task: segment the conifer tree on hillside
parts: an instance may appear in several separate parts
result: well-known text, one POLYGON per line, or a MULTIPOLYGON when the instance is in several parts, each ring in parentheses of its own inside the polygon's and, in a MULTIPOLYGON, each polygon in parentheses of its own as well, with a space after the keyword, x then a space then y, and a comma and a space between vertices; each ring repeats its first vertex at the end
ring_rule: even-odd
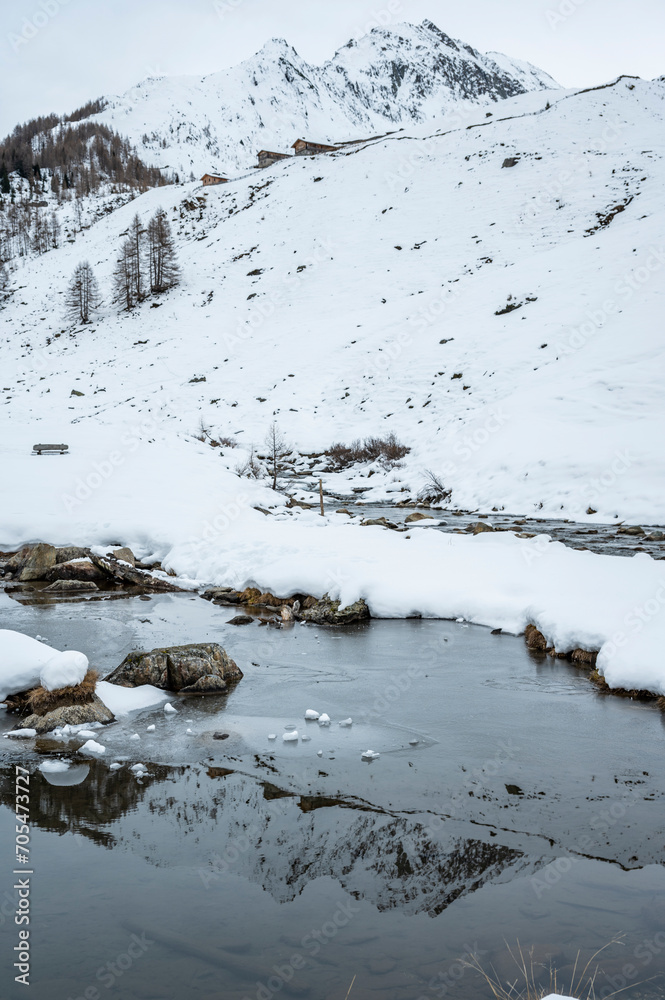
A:
POLYGON ((75 322, 80 322, 86 324, 90 322, 91 314, 98 309, 101 303, 101 299, 97 282, 91 267, 88 261, 84 261, 76 267, 68 288, 66 298, 66 309, 68 318, 75 322))

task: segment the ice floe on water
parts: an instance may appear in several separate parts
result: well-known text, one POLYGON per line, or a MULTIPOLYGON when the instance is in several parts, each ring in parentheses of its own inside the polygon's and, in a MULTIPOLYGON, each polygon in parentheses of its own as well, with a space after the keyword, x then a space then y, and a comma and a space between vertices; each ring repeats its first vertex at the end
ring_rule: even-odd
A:
POLYGON ((104 681, 99 681, 96 686, 96 692, 104 704, 118 717, 124 716, 136 711, 161 705, 170 695, 164 691, 148 684, 133 688, 127 688, 104 681))
POLYGON ((53 760, 50 759, 42 761, 39 765, 39 770, 43 773, 57 773, 67 771, 71 766, 69 761, 57 759, 53 760))
POLYGON ((106 747, 91 739, 90 739, 79 748, 79 752, 88 753, 95 755, 103 755, 106 751, 106 747))

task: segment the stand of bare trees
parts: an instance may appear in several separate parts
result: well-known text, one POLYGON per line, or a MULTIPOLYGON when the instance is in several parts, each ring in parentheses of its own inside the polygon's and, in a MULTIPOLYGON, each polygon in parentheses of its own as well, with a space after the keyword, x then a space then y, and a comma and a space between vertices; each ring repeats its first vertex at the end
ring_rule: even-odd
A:
POLYGON ((165 210, 159 207, 149 222, 147 231, 148 241, 150 291, 154 293, 160 293, 179 284, 180 272, 176 257, 175 245, 165 210))
POLYGON ((142 302, 147 297, 148 291, 154 294, 163 292, 179 283, 179 271, 174 243, 165 211, 159 207, 145 229, 138 214, 134 216, 122 245, 113 276, 113 300, 121 309, 129 311, 142 302))
POLYGON ((66 298, 66 309, 68 317, 74 322, 89 323, 91 315, 101 305, 101 299, 97 282, 89 262, 84 261, 76 267, 68 288, 66 298))

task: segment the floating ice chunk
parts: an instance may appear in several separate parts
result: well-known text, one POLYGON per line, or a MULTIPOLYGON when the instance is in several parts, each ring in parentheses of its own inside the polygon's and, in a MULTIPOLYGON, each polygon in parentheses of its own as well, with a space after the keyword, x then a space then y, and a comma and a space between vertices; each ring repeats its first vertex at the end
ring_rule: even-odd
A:
POLYGON ((90 738, 85 744, 79 748, 80 752, 98 755, 105 754, 106 748, 90 738))
POLYGON ((303 735, 301 738, 302 743, 303 742, 306 742, 311 741, 311 737, 307 735, 303 735))
POLYGON ((361 758, 364 760, 372 760, 380 757, 380 753, 375 752, 371 750, 367 750, 361 754, 361 758))
POLYGON ((5 738, 29 738, 33 737, 37 735, 37 731, 34 729, 25 728, 23 729, 15 730, 5 734, 5 738))
POLYGON ((305 719, 314 721, 319 720, 320 714, 316 711, 311 709, 307 709, 305 713, 305 719))
POLYGON ((129 768, 135 775, 141 774, 146 772, 147 770, 146 766, 142 763, 137 763, 129 768))
POLYGON ((318 757, 322 757, 323 756, 323 752, 324 751, 320 750, 316 752, 318 757))
POLYGON ((76 732, 77 737, 85 740, 89 739, 94 738, 95 734, 94 732, 88 729, 83 729, 76 732))
POLYGON ((130 740, 135 741, 139 741, 141 738, 139 734, 137 732, 130 737, 130 740))
POLYGON ((57 773, 67 771, 71 765, 68 761, 60 760, 45 760, 40 763, 39 770, 43 773, 57 773))
POLYGON ((122 763, 115 762, 114 763, 110 765, 110 770, 114 771, 119 769, 122 767, 122 763))
POLYGON ((353 722, 352 718, 348 718, 339 722, 339 726, 342 727, 347 728, 352 726, 353 722))
POLYGON ((415 746, 419 744, 420 741, 419 740, 414 738, 409 741, 409 743, 411 746, 415 746))
POLYGON ((277 737, 276 734, 269 734, 268 737, 269 740, 272 741, 276 740, 277 737))
POLYGON ((69 686, 76 686, 82 682, 87 672, 89 663, 88 659, 83 653, 75 651, 55 652, 42 668, 40 674, 40 683, 46 690, 51 691, 69 686))
POLYGON ((324 726, 328 726, 331 720, 327 713, 322 713, 319 717, 318 721, 320 725, 324 726))
POLYGON ((176 713, 176 710, 170 702, 167 702, 164 706, 164 713, 167 714, 172 714, 176 713))
POLYGON ((187 728, 186 730, 186 734, 193 734, 193 730, 191 728, 187 728))
POLYGON ((150 724, 146 729, 147 732, 154 732, 156 728, 155 724, 150 724))
POLYGON ((464 622, 464 618, 462 617, 460 617, 454 620, 458 623, 462 623, 464 622))
POLYGON ((288 732, 291 731, 291 732, 296 730, 297 726, 294 724, 285 724, 284 726, 284 730, 288 732))
POLYGON ((283 741, 288 742, 297 742, 299 738, 299 735, 297 731, 291 731, 283 733, 283 741))

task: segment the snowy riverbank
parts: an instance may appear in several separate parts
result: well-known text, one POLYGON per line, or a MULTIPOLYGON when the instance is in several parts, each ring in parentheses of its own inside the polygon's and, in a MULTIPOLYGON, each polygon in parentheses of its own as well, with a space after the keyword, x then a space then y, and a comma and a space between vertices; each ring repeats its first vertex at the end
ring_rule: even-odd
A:
POLYGON ((140 558, 157 560, 177 574, 184 586, 256 586, 284 597, 299 592, 321 597, 325 592, 347 604, 364 597, 373 616, 455 618, 519 634, 532 622, 558 651, 599 650, 598 666, 611 688, 646 689, 665 696, 665 672, 660 651, 665 640, 665 567, 643 552, 626 559, 567 548, 544 535, 523 539, 510 532, 487 533, 472 537, 414 525, 405 533, 364 526, 342 514, 321 515, 297 508, 287 510, 282 497, 262 485, 230 474, 210 448, 174 439, 126 446, 115 458, 111 442, 95 440, 95 449, 61 458, 37 459, 17 455, 12 463, 12 497, 4 503, 0 517, 0 548, 9 550, 28 542, 106 546, 113 542, 129 545, 140 558))

